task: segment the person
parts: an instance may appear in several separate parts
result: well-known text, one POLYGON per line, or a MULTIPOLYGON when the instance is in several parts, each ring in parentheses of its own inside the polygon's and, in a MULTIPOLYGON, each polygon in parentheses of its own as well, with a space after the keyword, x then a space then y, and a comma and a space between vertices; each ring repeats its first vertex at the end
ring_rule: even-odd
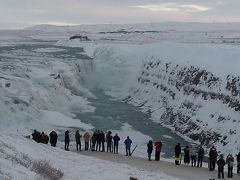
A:
POLYGON ((97 131, 95 131, 92 136, 91 139, 92 144, 91 149, 92 151, 96 151, 95 150, 96 141, 97 131))
POLYGON ((54 131, 53 131, 49 134, 50 140, 50 142, 51 146, 56 147, 58 136, 56 132, 54 131))
POLYGON ((234 158, 230 153, 227 157, 226 162, 228 166, 228 178, 233 178, 233 172, 234 158))
POLYGON ((49 138, 47 134, 43 132, 42 131, 41 138, 41 142, 45 144, 48 144, 49 138))
POLYGON ((180 165, 180 161, 181 151, 181 147, 179 142, 175 147, 175 163, 176 165, 180 165))
POLYGON ((240 151, 237 156, 237 173, 240 174, 240 151))
POLYGON ((192 150, 190 151, 191 153, 191 163, 192 167, 196 167, 196 160, 197 156, 196 153, 197 155, 195 147, 192 147, 192 150))
POLYGON ((40 139, 41 139, 40 142, 43 143, 44 143, 44 132, 42 131, 40 139))
POLYGON ((222 179, 224 179, 224 172, 225 160, 223 159, 223 155, 220 155, 220 157, 218 161, 217 160, 218 170, 218 179, 220 179, 221 178, 221 174, 222 175, 222 179))
POLYGON ((114 138, 113 136, 114 148, 114 153, 118 154, 118 147, 120 139, 121 138, 117 135, 119 134, 115 134, 114 138))
POLYGON ((32 137, 35 142, 40 143, 42 141, 41 138, 41 133, 36 130, 34 130, 33 134, 32 132, 32 137))
POLYGON ((160 155, 162 144, 163 143, 159 140, 157 140, 154 145, 155 147, 155 161, 159 161, 160 159, 160 155))
POLYGON ((198 152, 197 151, 198 157, 198 162, 197 167, 202 167, 202 164, 204 156, 205 151, 204 150, 202 146, 200 146, 198 152))
POLYGON ((148 145, 147 143, 147 148, 148 158, 150 162, 151 160, 151 156, 153 149, 153 144, 152 140, 149 140, 148 145))
POLYGON ((210 162, 209 166, 209 170, 211 171, 215 170, 215 166, 218 154, 217 155, 217 151, 215 147, 213 146, 212 146, 209 152, 209 162, 210 160, 209 164, 210 162))
POLYGON ((69 132, 68 130, 66 131, 65 132, 65 150, 68 151, 69 151, 69 145, 70 141, 69 132))
POLYGON ((189 146, 186 146, 184 149, 184 160, 185 166, 187 163, 187 166, 190 162, 190 151, 189 146))
POLYGON ((105 135, 103 131, 101 131, 100 134, 100 139, 102 147, 102 152, 105 152, 105 135))
POLYGON ((83 136, 85 144, 85 151, 89 149, 89 145, 90 135, 88 132, 85 132, 83 136))
POLYGON ((76 149, 77 151, 81 151, 81 135, 78 129, 75 134, 76 145, 76 149))
POLYGON ((97 130, 96 133, 96 144, 97 142, 96 147, 96 151, 100 151, 101 147, 101 137, 100 130, 97 130))
POLYGON ((107 148, 107 152, 112 152, 112 134, 111 136, 112 132, 110 131, 109 130, 106 136, 107 148))
POLYGON ((37 131, 36 128, 32 134, 32 138, 35 142, 37 138, 36 139, 37 133, 37 131))
POLYGON ((130 152, 132 141, 129 137, 128 135, 127 138, 124 142, 126 150, 126 156, 131 156, 131 150, 130 152))

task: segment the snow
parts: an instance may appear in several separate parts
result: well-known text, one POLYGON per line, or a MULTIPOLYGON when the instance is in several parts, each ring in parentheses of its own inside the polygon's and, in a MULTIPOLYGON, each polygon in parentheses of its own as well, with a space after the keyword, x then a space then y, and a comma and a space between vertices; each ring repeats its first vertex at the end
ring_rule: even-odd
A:
POLYGON ((141 180, 152 180, 156 179, 175 180, 179 179, 168 176, 161 172, 150 172, 140 169, 135 168, 124 164, 119 164, 106 161, 95 158, 88 157, 74 152, 68 152, 63 150, 58 147, 54 148, 49 145, 39 144, 20 136, 8 134, 1 134, 0 147, 0 160, 1 164, 0 169, 0 178, 21 179, 32 179, 41 178, 40 174, 31 171, 31 168, 26 168, 24 165, 20 164, 16 161, 16 157, 21 158, 23 154, 33 161, 38 162, 41 160, 48 160, 51 166, 57 169, 60 169, 64 174, 63 179, 79 179, 80 176, 82 180, 83 179, 89 179, 96 180, 94 179, 107 180, 114 179, 116 180, 129 179, 130 176, 136 177, 141 180))
POLYGON ((48 111, 42 111, 43 115, 43 117, 42 117, 45 122, 53 126, 60 127, 67 127, 69 126, 74 127, 78 128, 77 127, 81 128, 85 130, 90 130, 94 128, 92 125, 83 123, 78 119, 74 119, 70 117, 68 117, 58 112, 48 111))
MULTIPOLYGON (((184 76, 193 76, 187 70, 194 68, 208 71, 207 80, 201 79, 198 85, 184 83, 187 88, 191 88, 208 93, 219 93, 229 97, 239 102, 239 95, 233 96, 231 91, 225 88, 233 75, 239 78, 240 36, 240 23, 233 23, 149 23, 151 24, 105 25, 87 25, 62 27, 43 25, 16 31, 0 31, 0 59, 0 110, 0 128, 2 132, 6 133, 12 132, 16 135, 1 134, 0 144, 9 143, 14 148, 8 147, 7 153, 11 155, 18 153, 25 153, 34 159, 44 158, 50 160, 52 164, 65 172, 65 179, 79 179, 79 174, 83 175, 83 179, 96 179, 100 173, 102 179, 114 178, 125 179, 131 175, 135 175, 143 179, 154 179, 161 177, 165 179, 172 179, 162 174, 143 172, 125 165, 120 165, 82 156, 56 148, 35 144, 15 134, 25 134, 40 128, 44 131, 57 127, 62 129, 73 127, 89 130, 96 128, 89 124, 85 124, 74 116, 79 112, 94 112, 95 108, 88 100, 88 98, 96 98, 91 91, 91 87, 97 87, 113 97, 121 100, 130 97, 127 102, 140 107, 143 112, 151 112, 151 119, 173 130, 178 126, 178 133, 185 137, 205 131, 219 133, 228 145, 223 145, 220 140, 215 143, 221 153, 228 154, 231 148, 233 153, 238 152, 240 147, 239 112, 225 103, 218 99, 205 99, 201 96, 193 93, 185 94, 183 89, 176 89, 176 82, 181 81, 178 74, 185 72, 184 76), (162 117, 168 108, 172 109, 173 114, 182 114, 191 118, 186 124, 178 119, 171 123, 167 117, 162 117), (87 55, 93 59, 83 61, 68 54, 67 47, 84 47, 84 52, 77 52, 81 55, 87 55), (24 49, 15 49, 17 45, 37 44, 48 43, 52 46, 44 49, 42 46, 28 50, 24 49), (69 37, 76 34, 87 35, 91 41, 87 42, 76 40, 69 40, 69 37), (201 128, 197 129, 191 128, 189 133, 185 134, 181 132, 189 130, 189 121, 194 123, 201 128), (210 85, 207 81, 211 79, 211 74, 220 80, 210 85), (187 108, 182 105, 187 103, 192 104, 192 108, 187 108), (63 57, 53 57, 59 53, 66 53, 63 57), (219 122, 219 117, 223 117, 226 119, 219 122), (8 47, 12 47, 10 51, 4 50, 8 47), (114 172, 114 177, 110 172, 114 172)), ((6 158, 6 152, 0 151, 0 173, 4 178, 11 177, 20 177, 24 179, 33 179, 38 175, 18 164, 14 164, 6 158), (14 172, 10 167, 14 166, 14 172)), ((119 133, 124 140, 128 134, 140 148, 144 149, 150 137, 136 131, 129 124, 124 125, 119 133)), ((146 152, 136 149, 136 156, 145 156, 146 152)), ((235 86, 239 92, 239 83, 235 86)), ((167 134, 163 136, 171 139, 167 134)))
POLYGON ((57 52, 67 51, 65 49, 55 48, 39 48, 34 50, 36 52, 48 53, 57 52))
MULTIPOLYGON (((117 133, 123 143, 125 139, 129 136, 133 143, 132 144, 132 148, 134 148, 137 144, 137 147, 135 151, 134 150, 134 155, 137 156, 146 158, 145 157, 147 156, 146 151, 146 147, 149 140, 152 140, 152 138, 148 136, 141 133, 142 132, 135 131, 132 127, 132 126, 127 123, 124 123, 120 130, 116 131, 117 130, 111 130, 113 136, 117 133)), ((125 154, 125 145, 122 143, 120 143, 119 146, 119 152, 123 154, 125 154)))
MULTIPOLYGON (((99 58, 98 56, 108 55, 114 56, 117 58, 125 58, 129 58, 127 64, 134 63, 137 65, 144 60, 152 58, 157 58, 164 62, 172 62, 183 65, 191 65, 205 69, 207 69, 216 74, 220 76, 225 76, 230 74, 238 75, 238 67, 240 66, 240 62, 236 57, 240 56, 239 46, 232 45, 214 44, 196 44, 172 42, 149 43, 145 44, 134 44, 122 43, 114 42, 116 43, 108 42, 110 43, 85 42, 87 43, 76 41, 60 41, 56 44, 62 46, 79 47, 83 47, 87 55, 94 58, 99 58), (103 51, 108 52, 108 54, 103 54, 103 51)), ((131 69, 132 70, 139 67, 137 66, 131 69)))
MULTIPOLYGON (((184 95, 176 89, 173 85, 178 78, 176 75, 171 75, 170 72, 178 72, 183 69, 192 67, 212 73, 212 75, 221 79, 214 85, 210 86, 206 83, 195 87, 199 90, 207 92, 221 93, 232 96, 231 92, 225 89, 227 82, 227 77, 230 75, 235 77, 239 76, 240 61, 236 58, 240 56, 239 46, 238 43, 224 43, 224 41, 230 37, 237 41, 239 37, 234 33, 239 31, 235 25, 229 26, 213 25, 203 31, 201 23, 197 31, 195 24, 187 29, 172 31, 169 30, 164 40, 162 34, 147 33, 137 34, 133 32, 128 34, 117 33, 114 35, 108 33, 97 35, 90 31, 88 35, 92 42, 85 42, 77 40, 60 40, 55 44, 61 47, 83 47, 86 54, 94 59, 94 70, 96 86, 104 90, 106 94, 122 99, 130 96, 132 99, 129 103, 138 106, 145 105, 141 108, 143 112, 151 111, 152 120, 160 123, 164 126, 173 130, 175 129, 166 119, 165 121, 160 118, 166 111, 164 104, 163 95, 167 103, 167 107, 172 107, 177 115, 180 112, 185 115, 193 118, 189 119, 201 128, 190 133, 200 133, 202 131, 219 133, 223 137, 227 137, 227 145, 223 146, 220 142, 216 142, 216 146, 221 153, 228 154, 230 147, 235 146, 233 153, 238 153, 240 144, 237 139, 240 135, 238 119, 239 113, 233 109, 229 108, 228 104, 224 104, 219 100, 205 100, 201 97, 195 96, 184 95), (175 99, 172 99, 168 92, 161 92, 152 84, 162 84, 170 91, 175 94, 175 99), (151 63, 155 64, 159 62, 161 66, 148 69, 144 68, 143 64, 151 63), (194 104, 195 111, 181 107, 185 102, 194 104), (150 82, 141 84, 137 80, 139 77, 150 82), (228 120, 219 123, 217 117, 224 117, 228 120), (165 70, 166 63, 169 63, 169 69, 165 70), (229 132, 235 132, 233 136, 229 132), (213 113, 215 117, 211 119, 213 113), (227 29, 220 29, 225 27, 227 29)), ((175 127, 181 127, 182 131, 187 130, 188 126, 186 126, 180 122, 175 122, 175 127)), ((134 25, 133 31, 139 27, 134 25)), ((144 30, 150 28, 145 26, 144 30)))

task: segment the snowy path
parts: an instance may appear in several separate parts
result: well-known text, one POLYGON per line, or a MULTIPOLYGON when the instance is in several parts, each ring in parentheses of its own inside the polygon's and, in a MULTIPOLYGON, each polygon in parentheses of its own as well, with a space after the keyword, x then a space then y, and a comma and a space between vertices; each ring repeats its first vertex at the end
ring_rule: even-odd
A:
MULTIPOLYGON (((193 167, 183 165, 177 166, 173 163, 162 161, 159 162, 153 161, 150 162, 146 159, 138 157, 130 157, 119 154, 118 155, 110 153, 83 151, 79 154, 95 157, 104 160, 113 162, 118 163, 128 164, 129 165, 146 171, 155 172, 159 171, 163 172, 168 175, 186 180, 194 180, 192 179, 201 180, 210 180, 208 179, 213 178, 217 179, 217 171, 211 172, 206 168, 191 168, 193 167)), ((238 175, 234 174, 235 177, 232 179, 239 179, 238 175)), ((225 172, 225 178, 227 174, 225 172)))

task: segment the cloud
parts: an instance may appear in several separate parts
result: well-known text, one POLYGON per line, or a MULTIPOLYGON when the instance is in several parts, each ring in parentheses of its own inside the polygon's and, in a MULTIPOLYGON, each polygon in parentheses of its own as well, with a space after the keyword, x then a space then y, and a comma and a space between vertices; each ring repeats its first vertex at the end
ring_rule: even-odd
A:
POLYGON ((195 13, 193 12, 201 12, 210 10, 211 8, 206 6, 194 4, 186 4, 168 3, 164 3, 162 4, 150 4, 134 6, 135 8, 139 8, 144 9, 151 11, 171 12, 175 12, 179 11, 195 13))

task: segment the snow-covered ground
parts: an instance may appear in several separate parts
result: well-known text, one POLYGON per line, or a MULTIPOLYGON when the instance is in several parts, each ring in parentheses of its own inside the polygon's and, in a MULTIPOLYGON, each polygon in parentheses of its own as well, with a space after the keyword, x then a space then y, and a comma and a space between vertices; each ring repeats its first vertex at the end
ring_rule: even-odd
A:
MULTIPOLYGON (((90 130, 94 127, 90 124, 83 123, 80 119, 76 119, 76 112, 94 112, 96 108, 89 103, 88 98, 96 98, 88 88, 96 87, 103 90, 108 95, 139 107, 145 112, 151 114, 152 120, 174 130, 183 137, 189 138, 207 145, 216 144, 218 149, 221 153, 228 154, 230 149, 235 155, 240 149, 239 111, 240 93, 239 63, 240 24, 168 23, 158 24, 98 25, 84 25, 71 27, 60 27, 43 25, 16 31, 0 31, 0 128, 3 133, 1 137, 0 162, 1 160, 0 173, 3 178, 14 177, 32 179, 36 178, 36 172, 21 165, 21 158, 26 155, 33 161, 41 159, 50 160, 53 166, 62 170, 66 179, 75 179, 81 175, 87 179, 96 179, 100 173, 102 179, 113 178, 109 171, 116 171, 115 177, 126 180, 131 174, 143 179, 154 179, 158 176, 164 179, 171 178, 164 175, 140 171, 124 165, 118 165, 86 157, 41 145, 36 144, 16 135, 29 133, 36 128, 48 132, 55 128, 61 130, 72 127, 90 130), (91 41, 69 40, 72 35, 81 35, 88 36, 91 41), (84 47, 84 52, 72 49, 67 47, 84 47), (20 46, 35 45, 39 46, 21 48, 20 46), (93 59, 83 60, 87 55, 93 59), (50 44, 47 48, 39 45, 50 44), (15 170, 9 169, 13 165, 15 170), (66 163, 68 168, 63 169, 66 163)), ((120 131, 123 139, 128 134, 132 135, 138 145, 144 147, 149 137, 133 130, 129 125, 125 124, 120 131)), ((141 156, 143 152, 139 152, 137 156, 141 156)))
POLYGON ((130 176, 138 178, 140 180, 152 180, 156 179, 173 180, 177 180, 178 178, 168 176, 161 172, 150 172, 128 166, 128 165, 113 163, 106 161, 81 155, 75 152, 68 152, 58 147, 54 148, 49 145, 39 144, 18 135, 6 135, 0 134, 0 179, 11 179, 15 180, 20 179, 67 179, 85 179, 94 180, 98 179, 103 180, 110 180, 114 179, 119 180, 129 179, 130 176))

